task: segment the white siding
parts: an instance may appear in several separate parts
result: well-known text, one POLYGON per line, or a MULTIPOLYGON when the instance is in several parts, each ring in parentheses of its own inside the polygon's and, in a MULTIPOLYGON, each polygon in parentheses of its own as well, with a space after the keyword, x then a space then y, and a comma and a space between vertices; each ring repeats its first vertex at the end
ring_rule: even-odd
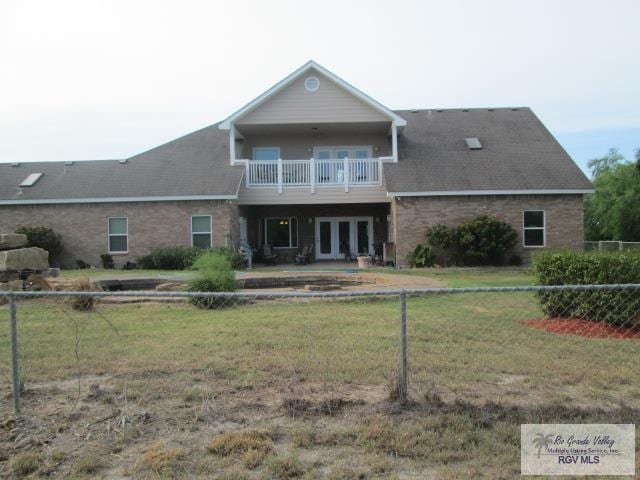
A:
POLYGON ((360 122, 389 121, 388 117, 379 112, 316 71, 312 69, 276 94, 235 122, 239 125, 248 124, 310 123, 315 122, 360 122), (314 92, 307 91, 304 86, 305 79, 310 76, 316 76, 320 81, 320 88, 314 92))
POLYGON ((345 192, 344 187, 316 187, 315 193, 311 194, 310 187, 284 188, 282 194, 278 193, 277 187, 247 188, 244 182, 240 189, 238 204, 243 205, 267 205, 290 204, 337 204, 360 203, 386 203, 390 201, 383 186, 365 187, 350 187, 349 192, 345 192))

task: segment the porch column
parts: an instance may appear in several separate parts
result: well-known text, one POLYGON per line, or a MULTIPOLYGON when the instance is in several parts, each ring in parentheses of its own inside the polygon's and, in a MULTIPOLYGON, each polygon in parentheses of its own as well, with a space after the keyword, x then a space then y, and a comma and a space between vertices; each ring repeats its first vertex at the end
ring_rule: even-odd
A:
POLYGON ((278 193, 280 194, 282 193, 283 185, 283 176, 282 159, 278 157, 277 164, 277 175, 278 189, 278 193))
POLYGON ((343 173, 345 189, 345 193, 349 191, 349 166, 348 157, 343 158, 343 173))
POLYGON ((315 159, 312 157, 310 160, 310 180, 311 194, 315 193, 316 172, 315 165, 315 159))

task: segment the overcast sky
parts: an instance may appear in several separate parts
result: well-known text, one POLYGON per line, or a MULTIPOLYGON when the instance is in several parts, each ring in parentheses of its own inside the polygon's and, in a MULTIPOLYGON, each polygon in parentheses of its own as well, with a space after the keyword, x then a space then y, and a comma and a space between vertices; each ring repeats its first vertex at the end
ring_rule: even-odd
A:
POLYGON ((128 157, 226 117, 311 58, 392 109, 454 107, 531 106, 578 163, 584 167, 587 160, 617 146, 629 159, 640 142, 640 0, 564 1, 398 1, 187 1, 0 0, 0 162, 43 160, 72 160, 128 157))

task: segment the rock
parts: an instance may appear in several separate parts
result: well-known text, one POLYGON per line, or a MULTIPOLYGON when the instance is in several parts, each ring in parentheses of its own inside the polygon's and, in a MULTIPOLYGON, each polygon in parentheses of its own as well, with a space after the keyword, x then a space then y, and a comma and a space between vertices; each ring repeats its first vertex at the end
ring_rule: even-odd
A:
POLYGON ((27 243, 27 239, 26 235, 22 234, 0 234, 0 250, 7 250, 19 248, 25 246, 27 243))
POLYGON ((37 247, 31 247, 13 250, 0 251, 0 271, 14 271, 29 270, 40 271, 49 269, 48 258, 48 251, 37 247))
POLYGON ((12 291, 22 291, 24 287, 24 282, 21 280, 13 280, 8 282, 8 289, 12 291))

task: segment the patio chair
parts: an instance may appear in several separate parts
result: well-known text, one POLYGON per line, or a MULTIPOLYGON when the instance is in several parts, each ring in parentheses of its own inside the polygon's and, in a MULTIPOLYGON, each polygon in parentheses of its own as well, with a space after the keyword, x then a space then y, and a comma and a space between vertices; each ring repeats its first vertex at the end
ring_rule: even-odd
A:
POLYGON ((277 254, 274 253, 271 246, 266 244, 262 246, 262 259, 265 264, 275 265, 277 260, 277 254))
POLYGON ((312 244, 305 244, 300 252, 294 257, 295 264, 301 265, 305 265, 310 263, 313 246, 312 244))

